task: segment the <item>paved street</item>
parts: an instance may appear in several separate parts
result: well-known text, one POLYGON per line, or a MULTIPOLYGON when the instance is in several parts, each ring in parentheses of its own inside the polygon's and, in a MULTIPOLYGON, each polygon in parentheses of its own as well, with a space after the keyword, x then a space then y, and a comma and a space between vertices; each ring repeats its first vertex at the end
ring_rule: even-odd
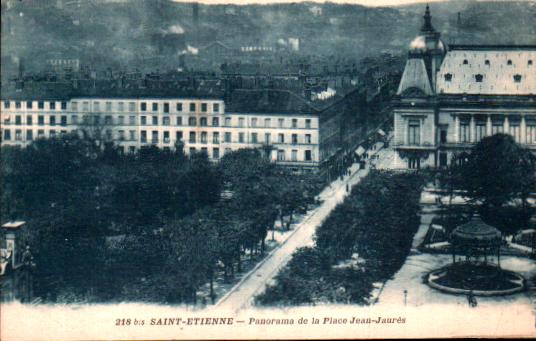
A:
MULTIPOLYGON (((301 222, 295 226, 291 236, 262 261, 252 270, 225 295, 216 303, 217 306, 237 311, 252 306, 254 297, 264 291, 266 284, 271 282, 277 274, 287 263, 291 258, 294 251, 300 247, 311 246, 314 244, 313 237, 316 229, 337 205, 342 202, 348 193, 346 191, 346 185, 353 186, 359 183, 363 177, 367 175, 369 171, 369 166, 363 170, 358 170, 358 165, 354 164, 351 168, 352 171, 350 176, 345 176, 343 180, 339 178, 321 192, 319 199, 323 202, 318 207, 308 212, 301 222)), ((392 158, 392 150, 388 148, 378 150, 378 159, 374 161, 377 168, 385 168, 392 158)), ((368 155, 373 156, 376 151, 371 151, 368 155)))

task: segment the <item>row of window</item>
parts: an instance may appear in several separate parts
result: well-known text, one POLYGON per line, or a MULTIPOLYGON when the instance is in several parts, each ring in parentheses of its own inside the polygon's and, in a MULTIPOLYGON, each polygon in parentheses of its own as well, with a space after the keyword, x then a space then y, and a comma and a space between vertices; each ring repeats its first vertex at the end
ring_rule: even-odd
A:
MULTIPOLYGON (((57 109, 66 110, 67 108, 67 102, 63 101, 59 102, 55 101, 37 101, 37 107, 34 106, 34 101, 25 101, 26 105, 26 109, 40 109, 59 110, 57 109)), ((97 112, 103 110, 111 113, 113 109, 112 102, 108 101, 104 102, 104 107, 101 108, 101 103, 98 101, 93 101, 93 106, 92 110, 97 112)), ((160 107, 160 103, 152 102, 150 107, 152 112, 158 112, 161 108, 164 113, 170 113, 170 102, 164 102, 160 107)), ((126 107, 124 102, 117 102, 117 111, 121 112, 125 111, 126 107)), ((212 112, 216 113, 220 113, 220 103, 212 103, 212 112)), ((148 111, 148 102, 140 102, 140 111, 144 112, 148 111)), ((208 112, 209 107, 209 103, 201 103, 200 108, 200 112, 208 112)), ((191 102, 188 107, 190 112, 197 112, 197 103, 191 102)), ((73 100, 71 107, 71 111, 78 111, 79 107, 79 102, 73 100)), ((136 102, 128 102, 128 111, 136 111, 136 102)), ((177 102, 174 109, 178 112, 183 112, 183 103, 177 102)), ((89 111, 89 101, 82 101, 82 111, 89 111)), ((14 101, 14 109, 22 109, 22 105, 23 101, 14 101)), ((4 109, 10 109, 12 104, 10 100, 3 101, 4 109)))
MULTIPOLYGON (((483 82, 484 76, 485 75, 480 74, 476 74, 475 76, 474 74, 475 82, 483 82)), ((520 83, 522 79, 522 75, 518 74, 514 74, 516 75, 513 75, 513 81, 516 83, 520 83)), ((453 75, 450 73, 446 73, 448 74, 444 74, 444 78, 446 82, 451 82, 453 78, 453 75)))
MULTIPOLYGON (((111 115, 105 115, 103 123, 100 115, 93 115, 93 122, 88 121, 90 116, 84 115, 87 124, 92 123, 98 125, 104 123, 106 125, 123 125, 127 124, 125 116, 120 115, 115 118, 111 115)), ((172 118, 168 116, 163 117, 155 116, 145 116, 140 116, 140 125, 159 125, 160 123, 165 126, 170 126, 172 123, 172 118)), ((198 117, 188 117, 188 125, 193 127, 198 125, 207 128, 209 121, 214 128, 220 126, 220 117, 212 117, 210 120, 206 117, 196 118, 198 117)), ((67 116, 63 115, 58 117, 54 115, 37 115, 37 125, 45 125, 45 117, 48 117, 48 125, 56 125, 58 121, 62 125, 67 125, 67 116)), ((272 118, 265 118, 262 122, 265 124, 261 126, 258 118, 251 118, 250 123, 250 127, 255 128, 272 128, 272 118)), ((14 125, 23 125, 23 115, 14 115, 14 125)), ((300 129, 299 119, 291 119, 290 124, 290 128, 300 129)), ((135 114, 128 116, 128 125, 137 125, 137 120, 135 114)), ((285 128, 285 119, 280 117, 277 121, 277 128, 285 128)), ((183 116, 177 116, 174 123, 178 126, 183 126, 183 116)), ((228 127, 232 127, 232 117, 225 117, 224 126, 228 127)), ((244 117, 239 117, 238 122, 238 127, 246 127, 246 121, 244 117)), ((80 124, 78 115, 71 115, 71 124, 80 124)), ((33 125, 33 119, 32 115, 27 115, 25 125, 33 125)), ((303 128, 311 129, 311 119, 305 119, 303 128)), ((4 120, 3 124, 11 124, 11 116, 7 116, 4 120)))
MULTIPOLYGON (((490 66, 491 65, 490 60, 486 59, 484 64, 488 66, 490 66)), ((529 59, 527 62, 528 67, 529 66, 533 65, 533 60, 529 59)), ((513 65, 513 63, 511 59, 507 60, 507 65, 513 65)), ((468 65, 469 63, 470 62, 466 59, 464 59, 463 62, 464 65, 468 65)))
MULTIPOLYGON (((47 104, 46 108, 50 110, 59 110, 57 109, 66 110, 67 108, 67 102, 63 101, 59 102, 53 101, 37 101, 37 105, 35 107, 34 105, 34 101, 25 101, 26 105, 26 109, 35 109, 33 108, 41 109, 45 109, 45 104, 47 104), (59 103, 59 105, 56 104, 59 103)), ((22 101, 15 101, 14 104, 14 108, 17 109, 22 109, 22 101)), ((11 107, 11 101, 7 100, 6 100, 2 103, 4 103, 4 109, 10 109, 11 107)))
MULTIPOLYGON (((234 140, 232 132, 225 132, 223 136, 225 143, 248 143, 257 144, 262 143, 269 144, 273 143, 271 133, 265 133, 262 140, 258 133, 252 133, 247 136, 242 132, 238 133, 234 140)), ((104 133, 106 139, 111 140, 116 139, 120 141, 137 141, 136 130, 119 130, 114 134, 113 130, 107 129, 104 133)), ((209 143, 209 132, 204 132, 198 133, 189 131, 188 143, 209 143)), ((298 134, 292 134, 290 141, 293 144, 311 144, 311 134, 303 134, 303 138, 299 138, 298 134)), ((150 143, 159 143, 160 131, 151 131, 150 143)), ((171 143, 171 134, 168 130, 161 133, 163 143, 171 143)), ((140 130, 140 142, 145 143, 149 141, 148 136, 149 132, 145 130, 140 130)), ((220 143, 220 132, 213 132, 211 143, 216 144, 220 143)), ((3 138, 6 142, 12 140, 11 129, 5 129, 3 138)), ((19 141, 23 140, 21 129, 15 129, 15 140, 19 141)), ((184 137, 182 131, 175 131, 175 141, 182 141, 184 137)), ((285 134, 277 134, 277 143, 285 144, 285 134)), ((33 130, 26 130, 26 141, 33 140, 33 130)), ((45 137, 45 129, 39 129, 37 135, 40 137, 45 137)), ((49 137, 56 137, 56 130, 52 129, 49 132, 49 137)), ((65 129, 61 132, 67 132, 65 129)))

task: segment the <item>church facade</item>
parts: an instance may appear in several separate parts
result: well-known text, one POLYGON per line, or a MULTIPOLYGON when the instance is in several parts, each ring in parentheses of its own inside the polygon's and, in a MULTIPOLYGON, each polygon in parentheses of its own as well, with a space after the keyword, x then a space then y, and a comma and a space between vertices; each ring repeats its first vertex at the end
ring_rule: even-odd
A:
POLYGON ((516 142, 536 153, 536 46, 524 45, 446 45, 432 26, 430 12, 427 6, 420 34, 411 43, 406 64, 393 105, 394 109, 394 139, 392 144, 396 152, 394 167, 414 169, 425 167, 442 167, 447 165, 484 137, 499 133, 511 134, 516 142))

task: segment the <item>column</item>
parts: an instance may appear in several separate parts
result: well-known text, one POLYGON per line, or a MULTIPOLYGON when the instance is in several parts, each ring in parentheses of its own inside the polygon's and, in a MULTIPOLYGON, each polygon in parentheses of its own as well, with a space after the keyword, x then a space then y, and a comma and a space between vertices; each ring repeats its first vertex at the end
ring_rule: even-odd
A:
POLYGON ((526 138, 526 126, 525 115, 523 114, 521 115, 520 130, 520 135, 521 133, 520 142, 521 144, 525 144, 527 143, 526 138))
POLYGON ((470 122, 470 142, 474 143, 476 140, 476 131, 474 115, 471 115, 470 122))
POLYGON ((508 117, 508 115, 505 115, 504 120, 503 129, 505 134, 510 134, 509 128, 510 128, 508 117))
POLYGON ((491 136, 492 134, 492 126, 491 115, 488 114, 487 116, 486 127, 486 136, 491 136))
POLYGON ((458 115, 454 115, 454 143, 459 143, 459 119, 458 115))

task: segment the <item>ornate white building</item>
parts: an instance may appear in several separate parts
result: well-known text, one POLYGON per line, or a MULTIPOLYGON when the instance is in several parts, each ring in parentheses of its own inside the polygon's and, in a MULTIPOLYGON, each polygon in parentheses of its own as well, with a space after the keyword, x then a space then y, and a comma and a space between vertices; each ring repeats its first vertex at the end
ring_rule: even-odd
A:
POLYGON ((450 163, 454 155, 462 153, 484 137, 499 133, 511 134, 518 143, 536 152, 536 46, 522 45, 446 45, 432 26, 430 12, 427 5, 423 26, 419 35, 411 42, 407 61, 394 102, 394 141, 393 146, 396 151, 395 168, 443 167, 450 163))

